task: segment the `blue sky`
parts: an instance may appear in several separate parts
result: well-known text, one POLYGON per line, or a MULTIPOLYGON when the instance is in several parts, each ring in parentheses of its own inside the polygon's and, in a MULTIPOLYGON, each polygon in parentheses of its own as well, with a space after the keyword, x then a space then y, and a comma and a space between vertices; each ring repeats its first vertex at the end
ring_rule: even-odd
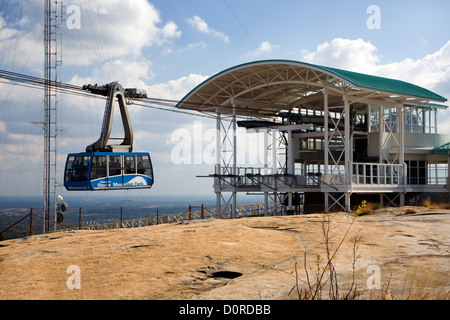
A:
MULTIPOLYGON (((89 83, 106 83, 118 79, 124 86, 145 88, 150 96, 169 99, 179 99, 209 76, 240 63, 265 59, 292 59, 405 80, 425 87, 450 98, 450 2, 446 0, 414 1, 355 1, 245 0, 135 0, 131 1, 107 0, 64 0, 65 6, 75 5, 80 8, 80 29, 70 29, 64 24, 60 27, 63 38, 63 62, 61 80, 78 85, 89 83), (370 15, 366 11, 370 5, 377 5, 381 11, 380 29, 370 30, 365 23, 370 15)), ((29 121, 42 121, 42 91, 0 83, 0 195, 17 195, 26 194, 40 196, 42 192, 42 129, 29 121)), ((174 165, 169 155, 174 146, 170 135, 179 128, 193 129, 194 121, 203 121, 205 128, 214 127, 214 123, 188 116, 130 106, 136 141, 136 149, 152 152, 157 179, 151 194, 174 194, 212 193, 212 180, 195 178, 212 172, 212 165, 174 165)), ((7 1, 0 4, 0 68, 42 77, 43 69, 43 0, 7 1)), ((58 141, 59 171, 62 171, 66 153, 81 151, 98 137, 103 113, 103 102, 92 99, 70 96, 61 96, 58 120, 62 130, 58 141)), ((450 133, 450 117, 447 111, 439 115, 441 132, 450 133)))

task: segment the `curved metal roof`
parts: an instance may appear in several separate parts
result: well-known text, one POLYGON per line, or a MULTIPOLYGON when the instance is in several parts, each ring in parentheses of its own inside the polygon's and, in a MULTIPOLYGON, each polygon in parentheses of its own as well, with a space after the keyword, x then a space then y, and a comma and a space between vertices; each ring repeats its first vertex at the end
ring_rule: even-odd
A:
POLYGON ((433 101, 444 102, 448 100, 429 90, 407 82, 306 63, 297 61, 285 60, 262 60, 238 65, 220 72, 206 80, 191 91, 177 104, 177 108, 208 112, 214 112, 219 108, 224 112, 228 112, 233 104, 238 107, 238 113, 243 114, 280 111, 287 110, 303 105, 318 106, 323 105, 323 91, 327 90, 332 99, 341 104, 343 94, 355 101, 371 101, 371 103, 380 102, 385 105, 424 102, 433 101))

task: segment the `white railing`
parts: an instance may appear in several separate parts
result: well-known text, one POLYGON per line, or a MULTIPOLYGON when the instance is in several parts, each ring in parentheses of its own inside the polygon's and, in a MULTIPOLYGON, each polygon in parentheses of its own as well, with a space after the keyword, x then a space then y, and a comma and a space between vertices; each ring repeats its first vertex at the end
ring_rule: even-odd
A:
POLYGON ((400 164, 374 163, 351 163, 351 171, 349 175, 342 171, 337 173, 329 174, 284 175, 279 173, 277 174, 262 174, 265 168, 247 168, 237 167, 235 176, 226 172, 231 172, 230 168, 224 168, 216 167, 216 173, 220 178, 215 181, 217 185, 240 187, 261 187, 262 185, 270 187, 276 190, 279 186, 301 187, 317 187, 324 183, 331 186, 354 185, 407 185, 407 167, 406 163, 400 164))
POLYGON ((406 177, 407 169, 406 164, 362 163, 352 163, 352 184, 363 185, 406 185, 406 177))

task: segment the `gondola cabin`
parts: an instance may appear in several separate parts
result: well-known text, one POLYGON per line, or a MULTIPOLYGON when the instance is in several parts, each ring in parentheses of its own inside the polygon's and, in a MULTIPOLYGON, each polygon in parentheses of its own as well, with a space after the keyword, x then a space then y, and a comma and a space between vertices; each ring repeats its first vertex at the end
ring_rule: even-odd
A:
POLYGON ((154 180, 151 159, 149 153, 137 152, 126 152, 122 153, 114 152, 88 152, 84 153, 79 153, 69 154, 66 161, 64 176, 64 185, 67 190, 72 191, 83 191, 125 189, 136 189, 151 188, 153 184, 154 180))

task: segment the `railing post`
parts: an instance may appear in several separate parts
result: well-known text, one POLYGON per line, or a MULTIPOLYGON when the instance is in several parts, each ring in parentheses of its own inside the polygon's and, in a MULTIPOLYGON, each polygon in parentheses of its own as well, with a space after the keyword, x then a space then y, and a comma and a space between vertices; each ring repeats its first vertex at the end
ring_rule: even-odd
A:
POLYGON ((120 228, 122 228, 123 227, 122 222, 122 205, 120 208, 120 228))
POLYGON ((189 205, 189 221, 191 221, 191 211, 192 207, 193 206, 189 205))
POLYGON ((205 205, 201 204, 201 219, 204 219, 204 206, 205 205))
POLYGON ((33 234, 33 210, 31 207, 30 212, 30 226, 29 235, 32 236, 33 234))

